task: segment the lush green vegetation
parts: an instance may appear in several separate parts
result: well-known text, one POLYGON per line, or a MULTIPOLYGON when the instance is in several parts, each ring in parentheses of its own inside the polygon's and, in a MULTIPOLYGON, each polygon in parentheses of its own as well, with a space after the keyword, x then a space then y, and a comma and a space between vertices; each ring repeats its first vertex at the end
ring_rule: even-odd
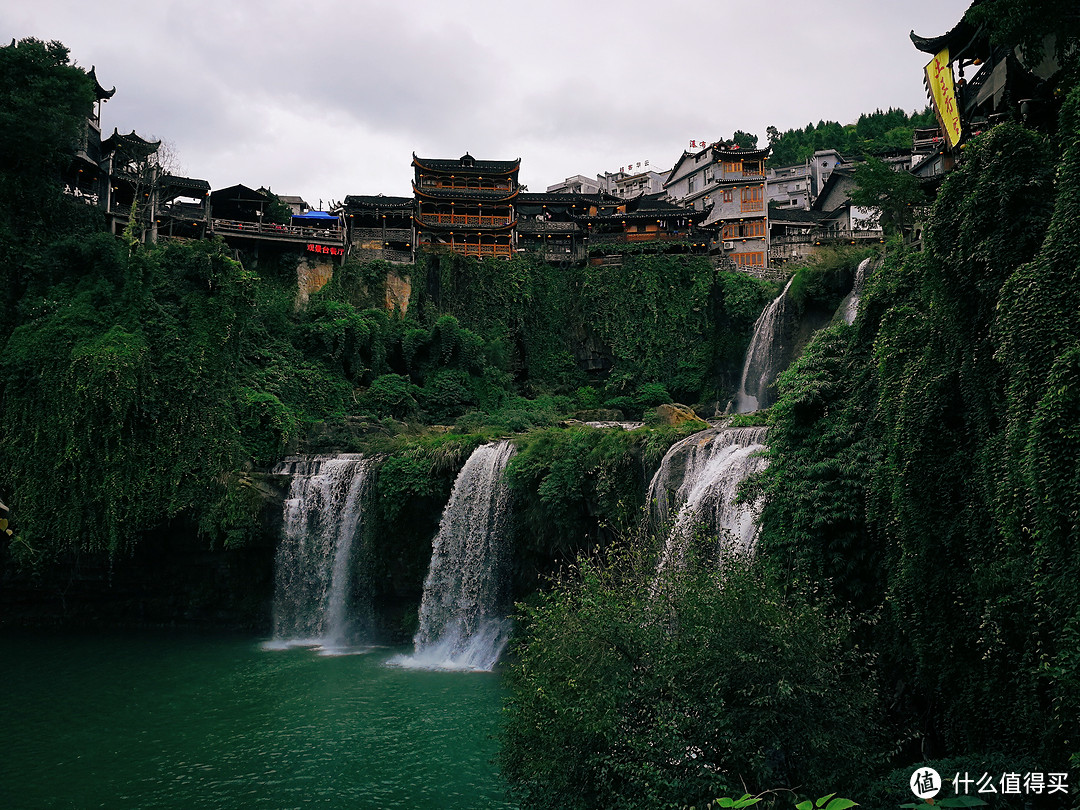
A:
MULTIPOLYGON (((906 780, 919 762, 949 773, 979 768, 980 772, 1068 771, 1080 762, 1080 437, 1080 89, 1065 103, 1056 139, 1006 122, 972 140, 932 206, 924 253, 909 253, 892 240, 863 294, 858 320, 823 328, 781 380, 781 397, 770 413, 769 467, 749 489, 766 500, 756 569, 716 574, 693 564, 680 576, 656 579, 652 542, 636 535, 622 553, 584 557, 545 593, 522 605, 501 761, 524 807, 675 807, 704 804, 710 796, 792 787, 808 797, 838 786, 868 807, 912 806, 906 780)), ((824 258, 793 284, 801 301, 834 295, 842 266, 824 258)))
MULTIPOLYGON (((0 51, 6 109, 19 111, 0 132, 0 269, 5 297, 0 329, 0 493, 19 536, 13 555, 39 568, 80 551, 104 558, 130 550, 166 521, 202 532, 210 545, 240 547, 258 535, 261 495, 253 470, 301 447, 380 452, 374 596, 419 590, 437 521, 458 470, 478 443, 512 433, 519 450, 507 470, 516 505, 515 574, 521 605, 500 763, 527 807, 665 807, 789 787, 806 800, 831 790, 886 803, 896 797, 896 770, 930 757, 945 773, 956 761, 1064 771, 1080 758, 1080 141, 1080 91, 1074 91, 1053 134, 1004 123, 972 141, 932 207, 924 254, 907 254, 893 241, 864 292, 859 320, 822 329, 781 381, 781 397, 769 416, 771 467, 752 486, 766 500, 758 564, 752 571, 695 565, 655 578, 655 543, 637 531, 648 473, 689 426, 628 432, 559 425, 569 417, 645 417, 655 405, 676 400, 708 408, 733 390, 753 321, 776 289, 748 276, 718 272, 705 258, 627 252, 621 263, 557 268, 525 255, 504 263, 433 254, 414 267, 408 316, 383 310, 387 264, 348 262, 300 309, 296 300, 297 256, 233 258, 220 242, 144 246, 103 234, 93 209, 60 193, 59 178, 90 89, 61 46, 30 41, 0 51), (14 138, 26 119, 33 143, 14 138)), ((892 110, 846 128, 824 124, 791 136, 792 155, 830 145, 851 152, 906 138, 921 120, 892 110)), ((799 310, 831 310, 844 294, 857 255, 822 254, 799 270, 790 292, 799 310)), ((878 192, 902 226, 906 190, 884 185, 878 192)))
POLYGON ((881 749, 874 739, 877 701, 866 655, 849 645, 849 620, 787 584, 730 565, 722 575, 701 565, 656 579, 655 555, 625 548, 598 559, 586 559, 552 591, 521 607, 521 632, 509 673, 513 696, 507 707, 500 758, 503 769, 525 807, 576 808, 653 808, 703 805, 715 796, 789 785, 816 796, 829 784, 850 783, 852 761, 868 764, 867 752, 881 749))
POLYGON ((1080 93, 1074 92, 1062 114, 1063 152, 1057 154, 1039 134, 1004 123, 972 142, 960 167, 948 177, 935 205, 924 255, 891 253, 864 293, 862 316, 853 327, 835 326, 822 333, 781 381, 781 398, 773 410, 762 547, 768 565, 820 583, 820 597, 848 613, 861 627, 857 636, 878 655, 877 672, 896 696, 889 715, 894 740, 912 740, 907 761, 916 761, 920 749, 931 756, 987 757, 992 753, 1062 764, 1078 750, 1080 695, 1077 664, 1078 486, 1080 482, 1077 383, 1080 230, 1080 93))
MULTIPOLYGON (((393 497, 428 503, 436 518, 456 468, 483 437, 549 427, 577 412, 640 419, 647 409, 674 399, 704 406, 727 399, 755 318, 775 289, 750 277, 719 272, 705 259, 656 255, 631 256, 620 266, 556 268, 532 257, 482 262, 453 255, 429 255, 411 269, 414 294, 407 318, 382 308, 389 264, 348 262, 298 310, 296 296, 297 254, 232 257, 221 242, 145 245, 103 234, 96 209, 62 193, 61 180, 92 99, 90 81, 61 45, 28 40, 0 50, 7 125, 0 171, 0 264, 8 303, 0 328, 0 466, 7 472, 0 488, 20 535, 18 556, 39 566, 74 551, 114 554, 132 548, 145 530, 179 519, 217 544, 240 546, 256 534, 260 492, 248 471, 303 446, 389 453, 380 487, 387 496, 382 511, 389 537, 412 540, 420 556, 432 521, 391 502, 393 497), (423 427, 433 425, 452 435, 425 437, 423 427)), ((642 452, 608 437, 601 449, 578 437, 583 476, 613 477, 642 452)), ((639 483, 614 495, 595 484, 604 512, 622 515, 641 499, 639 483)), ((548 532, 528 545, 548 557, 580 542, 548 532)), ((533 479, 565 477, 564 458, 544 472, 534 452, 533 479)), ((573 530, 596 537, 596 514, 573 530)), ((545 509, 570 509, 547 498, 545 509)))
POLYGON ((796 128, 780 132, 774 127, 768 127, 769 144, 772 148, 770 163, 775 166, 787 166, 805 162, 816 150, 835 149, 845 156, 860 157, 887 152, 892 149, 911 149, 914 129, 936 126, 936 120, 930 107, 910 115, 902 110, 891 108, 885 111, 878 110, 873 113, 861 115, 855 124, 842 125, 834 121, 820 121, 816 124, 810 123, 804 128, 796 128))

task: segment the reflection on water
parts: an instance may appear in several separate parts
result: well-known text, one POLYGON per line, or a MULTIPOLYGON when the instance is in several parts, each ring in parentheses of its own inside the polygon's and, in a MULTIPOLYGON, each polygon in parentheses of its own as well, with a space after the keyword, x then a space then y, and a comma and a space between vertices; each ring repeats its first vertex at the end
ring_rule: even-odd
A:
POLYGON ((322 650, 299 647, 270 651, 251 639, 148 635, 0 636, 0 748, 2 752, 1 807, 262 807, 439 808, 509 807, 492 762, 502 690, 498 674, 416 671, 385 665, 397 651, 371 647, 322 650))

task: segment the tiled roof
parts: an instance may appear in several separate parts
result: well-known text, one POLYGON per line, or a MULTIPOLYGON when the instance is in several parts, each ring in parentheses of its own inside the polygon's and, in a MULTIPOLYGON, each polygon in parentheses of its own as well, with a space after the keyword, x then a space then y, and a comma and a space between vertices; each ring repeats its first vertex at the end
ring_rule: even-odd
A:
POLYGON ((821 222, 824 216, 821 212, 797 208, 788 208, 770 204, 768 214, 770 221, 782 224, 800 224, 815 225, 821 222))
POLYGON ((423 158, 418 157, 413 153, 413 165, 419 168, 440 172, 460 172, 464 174, 509 174, 520 169, 520 158, 510 161, 477 160, 467 153, 458 159, 454 160, 423 158))
POLYGON ((404 197, 377 195, 347 195, 344 200, 344 208, 386 209, 393 208, 397 209, 406 208, 412 208, 414 204, 414 197, 404 197))
POLYGON ((87 76, 92 79, 94 83, 96 100, 106 100, 110 98, 115 94, 116 90, 115 86, 110 90, 105 90, 96 76, 95 66, 92 66, 87 76))
POLYGON ((114 128, 114 133, 102 142, 102 149, 104 154, 108 154, 120 148, 124 148, 128 153, 134 156, 145 156, 153 153, 160 147, 161 141, 149 141, 142 138, 133 131, 126 135, 121 134, 114 128))
MULTIPOLYGON (((988 44, 988 39, 981 27, 976 27, 962 18, 951 30, 940 36, 927 38, 919 36, 912 30, 909 35, 910 39, 918 50, 932 55, 936 54, 946 47, 950 49, 950 59, 955 60, 959 58, 966 57, 971 53, 984 50, 988 44)), ((969 9, 981 4, 984 0, 973 0, 969 9)))
POLYGON ((159 184, 162 186, 171 186, 177 188, 192 189, 206 192, 210 192, 210 184, 205 180, 178 176, 167 174, 159 177, 159 184))
POLYGON ((480 200, 488 202, 505 202, 515 198, 518 193, 516 189, 510 191, 493 189, 462 189, 442 188, 427 186, 420 188, 413 182, 413 191, 419 196, 431 199, 462 200, 480 200))

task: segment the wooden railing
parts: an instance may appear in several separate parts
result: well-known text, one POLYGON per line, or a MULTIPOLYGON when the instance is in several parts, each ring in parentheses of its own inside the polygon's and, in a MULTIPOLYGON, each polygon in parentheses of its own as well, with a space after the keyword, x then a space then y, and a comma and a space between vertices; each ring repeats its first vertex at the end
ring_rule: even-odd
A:
POLYGON ((574 233, 580 230, 579 226, 573 222, 564 222, 540 220, 533 220, 523 219, 518 221, 517 226, 518 233, 574 233))
POLYGON ((260 238, 301 240, 338 245, 345 245, 345 236, 343 230, 302 226, 273 224, 269 223, 255 223, 221 219, 214 219, 212 226, 214 232, 245 237, 260 238))
POLYGON ((441 190, 495 192, 509 192, 513 190, 513 186, 509 182, 490 184, 469 183, 465 181, 443 179, 441 182, 433 178, 425 178, 421 186, 422 189, 441 190))
POLYGON ((382 239, 388 241, 412 241, 412 230, 400 228, 353 228, 351 232, 354 239, 360 238, 369 239, 382 239))
POLYGON ((512 252, 510 245, 480 245, 472 243, 436 244, 425 243, 420 247, 436 250, 450 250, 461 255, 481 257, 494 257, 511 258, 512 252))
POLYGON ((632 242, 661 241, 675 242, 680 241, 691 241, 695 238, 705 238, 703 237, 696 237, 684 232, 671 233, 659 232, 646 232, 640 233, 592 234, 587 238, 590 245, 607 244, 616 244, 632 242))
POLYGON ((479 227, 503 227, 512 223, 512 218, 507 216, 452 214, 442 214, 422 213, 417 217, 422 224, 437 225, 457 225, 479 227))
POLYGON ((884 238, 881 229, 874 230, 828 229, 808 234, 797 234, 773 237, 770 241, 771 246, 775 247, 844 241, 878 241, 884 238))
POLYGON ((207 211, 206 206, 197 204, 177 203, 173 203, 161 207, 158 213, 162 216, 166 216, 203 221, 207 220, 207 211))

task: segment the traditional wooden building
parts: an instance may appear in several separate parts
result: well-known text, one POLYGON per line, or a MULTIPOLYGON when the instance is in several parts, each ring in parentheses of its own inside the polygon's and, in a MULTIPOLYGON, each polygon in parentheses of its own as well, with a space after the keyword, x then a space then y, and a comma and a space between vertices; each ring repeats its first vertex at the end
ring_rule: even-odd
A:
POLYGON ((515 250, 516 200, 519 191, 518 178, 520 159, 509 161, 477 160, 467 153, 456 160, 441 160, 416 157, 414 152, 412 165, 415 171, 413 186, 415 205, 414 220, 417 249, 443 249, 470 256, 509 258, 515 250))
POLYGON ((127 228, 133 211, 136 218, 136 237, 149 242, 156 241, 160 235, 200 239, 206 234, 209 221, 209 185, 206 181, 169 174, 162 167, 159 154, 160 142, 143 138, 134 132, 122 134, 117 130, 103 140, 101 133, 101 105, 114 96, 116 89, 106 90, 99 81, 93 66, 87 74, 93 85, 94 98, 78 141, 74 144, 72 161, 63 178, 66 193, 105 212, 107 227, 112 233, 120 234, 127 228))
POLYGON ((114 128, 114 133, 102 142, 102 167, 107 179, 104 200, 104 206, 110 230, 115 233, 122 233, 127 226, 132 210, 142 220, 156 218, 154 189, 157 183, 159 169, 154 157, 160 146, 160 141, 149 141, 139 136, 134 132, 124 135, 114 128))
POLYGON ((65 192, 94 206, 102 205, 106 189, 105 172, 102 166, 102 142, 100 121, 101 105, 115 94, 116 88, 105 90, 97 79, 95 68, 93 66, 88 75, 93 82, 94 90, 94 101, 87 113, 87 117, 79 140, 75 145, 73 160, 64 177, 65 192))
POLYGON ((348 228, 351 252, 354 257, 365 261, 377 259, 398 263, 410 263, 414 260, 413 243, 414 238, 413 219, 415 200, 410 197, 394 197, 381 195, 347 195, 340 209, 348 228))
POLYGON ((719 232, 715 247, 738 266, 746 268, 765 268, 768 256, 768 207, 766 203, 766 164, 770 149, 741 149, 735 145, 717 142, 695 153, 685 152, 673 168, 665 184, 668 197, 698 211, 707 211, 708 215, 701 224, 706 227, 713 226, 719 232))
POLYGON ((564 193, 534 193, 524 192, 518 195, 515 208, 516 216, 517 251, 538 253, 551 262, 566 262, 582 260, 585 256, 584 240, 586 232, 576 217, 589 209, 591 200, 596 198, 596 194, 564 193))
POLYGON ((204 180, 166 174, 159 177, 156 187, 157 202, 155 216, 155 236, 162 236, 188 238, 203 238, 210 228, 210 184, 204 180))
MULTIPOLYGON (((924 70, 924 80, 944 137, 944 171, 951 168, 950 151, 956 149, 963 141, 998 122, 1008 119, 1023 120, 1030 126, 1040 127, 1054 123, 1061 98, 1055 93, 1060 77, 1060 67, 1055 54, 1055 37, 1051 36, 1044 41, 1041 53, 1028 54, 1017 48, 1004 46, 994 41, 985 25, 971 21, 970 10, 949 32, 933 37, 923 37, 911 32, 910 37, 916 48, 932 57, 924 70)), ((981 4, 982 0, 974 0, 972 8, 981 4)))
POLYGON ((239 184, 214 191, 209 194, 212 218, 210 231, 215 235, 222 237, 230 247, 258 252, 265 249, 275 252, 287 252, 302 251, 316 259, 343 262, 347 252, 346 230, 341 216, 335 213, 312 211, 292 216, 288 224, 264 221, 266 209, 270 200, 266 193, 239 184))
POLYGON ((595 195, 583 212, 573 217, 583 227, 585 242, 591 256, 602 255, 607 247, 633 243, 655 243, 656 249, 665 252, 685 252, 707 254, 715 237, 715 229, 705 228, 703 224, 710 212, 706 210, 700 211, 673 203, 659 193, 625 200, 609 195, 595 195))

